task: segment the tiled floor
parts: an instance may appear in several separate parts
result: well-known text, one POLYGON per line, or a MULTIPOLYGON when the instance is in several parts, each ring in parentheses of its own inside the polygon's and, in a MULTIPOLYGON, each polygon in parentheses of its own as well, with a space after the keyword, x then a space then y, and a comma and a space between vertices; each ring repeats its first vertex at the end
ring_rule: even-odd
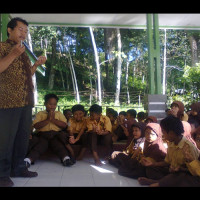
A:
POLYGON ((94 162, 92 157, 85 158, 81 161, 77 161, 76 164, 70 167, 65 167, 61 164, 59 159, 55 157, 52 157, 47 159, 41 159, 35 162, 35 164, 30 166, 29 170, 38 172, 38 177, 30 178, 12 178, 14 183, 14 187, 143 187, 136 180, 118 175, 117 169, 108 163, 102 160, 104 164, 100 167, 94 166, 94 162))

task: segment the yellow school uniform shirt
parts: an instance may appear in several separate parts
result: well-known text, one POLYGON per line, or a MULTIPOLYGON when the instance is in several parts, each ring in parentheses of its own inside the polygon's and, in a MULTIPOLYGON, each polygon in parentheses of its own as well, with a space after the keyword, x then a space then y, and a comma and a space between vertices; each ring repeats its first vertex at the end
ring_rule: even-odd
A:
POLYGON ((190 153, 193 158, 193 160, 198 160, 198 158, 200 154, 197 148, 189 141, 183 136, 181 140, 178 144, 179 145, 175 145, 174 142, 169 142, 168 145, 167 154, 165 158, 165 162, 169 163, 171 166, 171 167, 175 168, 186 165, 186 162, 184 157, 183 150, 184 148, 188 148, 187 149, 190 153))
POLYGON ((186 163, 186 165, 188 169, 193 176, 200 176, 200 161, 198 160, 193 160, 192 162, 188 163, 186 163))
MULTIPOLYGON (((59 131, 63 130, 51 122, 50 121, 47 125, 40 129, 37 129, 37 132, 54 131, 59 131)), ((46 120, 48 115, 48 113, 45 109, 45 111, 41 111, 37 113, 33 122, 33 126, 34 125, 39 122, 46 120)), ((67 123, 67 120, 63 114, 59 111, 55 111, 55 119, 62 121, 66 123, 67 123)))
POLYGON ((96 120, 93 120, 89 117, 87 120, 87 132, 91 131, 93 130, 93 126, 96 126, 100 129, 98 130, 102 130, 112 132, 112 125, 110 119, 106 116, 102 115, 101 114, 100 119, 98 123, 97 122, 96 120))
POLYGON ((84 129, 85 130, 87 126, 87 118, 85 117, 80 121, 76 121, 73 117, 71 118, 70 118, 68 122, 68 126, 67 130, 73 133, 78 133, 82 130, 84 129))

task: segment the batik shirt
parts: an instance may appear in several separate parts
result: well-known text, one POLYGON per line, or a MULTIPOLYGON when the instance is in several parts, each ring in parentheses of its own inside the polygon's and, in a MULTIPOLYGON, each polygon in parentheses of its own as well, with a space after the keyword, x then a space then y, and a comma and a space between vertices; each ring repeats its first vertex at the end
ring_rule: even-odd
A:
MULTIPOLYGON (((31 61, 25 51, 23 54, 22 54, 13 61, 6 70, 1 73, 0 74, 0 109, 3 108, 12 108, 23 107, 27 105, 29 105, 33 106, 34 104, 33 87, 31 71, 31 61)), ((16 43, 15 42, 8 39, 4 42, 0 42, 0 59, 1 59, 8 55, 16 43)))

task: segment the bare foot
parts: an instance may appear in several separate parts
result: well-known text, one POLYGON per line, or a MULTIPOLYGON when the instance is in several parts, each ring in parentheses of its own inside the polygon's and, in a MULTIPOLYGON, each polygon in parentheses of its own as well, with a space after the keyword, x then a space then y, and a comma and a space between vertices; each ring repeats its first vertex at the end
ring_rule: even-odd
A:
POLYGON ((82 160, 85 152, 86 150, 86 148, 82 148, 80 153, 79 154, 77 158, 77 160, 82 160))
POLYGON ((102 164, 100 160, 98 159, 99 160, 95 160, 95 165, 98 166, 102 166, 102 164))
POLYGON ((159 183, 152 183, 154 184, 150 184, 149 187, 159 187, 159 183))
POLYGON ((81 156, 79 156, 75 159, 79 161, 83 159, 81 156))
POLYGON ((154 183, 157 183, 159 181, 151 179, 144 177, 140 177, 139 176, 138 181, 141 185, 150 185, 154 183))

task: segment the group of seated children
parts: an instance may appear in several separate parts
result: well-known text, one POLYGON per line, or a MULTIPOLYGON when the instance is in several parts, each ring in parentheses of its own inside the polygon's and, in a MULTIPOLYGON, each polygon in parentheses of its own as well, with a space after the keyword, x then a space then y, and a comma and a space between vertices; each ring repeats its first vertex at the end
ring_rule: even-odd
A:
POLYGON ((37 113, 33 122, 33 128, 35 128, 37 133, 30 139, 29 149, 25 160, 29 166, 36 160, 46 151, 48 147, 52 149, 59 158, 64 166, 71 166, 78 160, 82 159, 87 148, 91 151, 96 165, 101 165, 97 145, 104 144, 106 148, 105 156, 107 157, 110 164, 116 166, 120 175, 136 179, 143 185, 158 186, 200 186, 200 103, 195 103, 191 105, 191 111, 185 114, 183 102, 175 101, 171 104, 171 108, 167 112, 167 117, 158 122, 156 116, 145 116, 144 112, 137 113, 134 109, 123 111, 119 113, 110 107, 106 111, 106 115, 102 115, 102 107, 94 103, 89 109, 89 116, 82 105, 78 104, 67 110, 62 113, 56 110, 58 98, 55 94, 46 94, 45 101, 46 110, 37 113), (113 142, 126 140, 126 148, 122 151, 113 151, 113 142), (81 145, 81 150, 76 158, 72 147, 75 143, 81 145))
POLYGON ((141 185, 149 185, 152 187, 200 187, 200 147, 199 149, 200 129, 199 123, 200 121, 200 103, 192 103, 191 110, 187 115, 184 111, 184 106, 181 101, 176 101, 171 104, 171 109, 168 110, 167 117, 161 120, 160 124, 155 122, 153 123, 147 123, 144 129, 137 123, 133 124, 132 127, 133 138, 129 146, 121 152, 115 150, 112 154, 109 163, 117 167, 120 175, 132 178, 137 179, 141 185), (166 142, 167 146, 163 144, 166 142))
POLYGON ((103 143, 106 147, 105 158, 112 154, 112 126, 109 117, 102 115, 102 107, 96 104, 92 105, 89 110, 90 117, 86 117, 86 112, 83 106, 79 104, 73 106, 71 110, 65 110, 63 115, 60 111, 56 111, 58 101, 58 97, 54 94, 48 94, 44 96, 46 110, 38 112, 35 117, 33 121, 33 127, 36 131, 35 134, 32 134, 29 142, 29 146, 25 161, 28 167, 32 164, 49 148, 60 158, 61 162, 64 166, 70 166, 77 162, 75 160, 81 160, 87 147, 90 149, 94 158, 96 164, 101 166, 101 162, 97 150, 97 144, 103 143), (81 144, 81 151, 76 159, 72 146, 72 145, 76 144, 81 144))

